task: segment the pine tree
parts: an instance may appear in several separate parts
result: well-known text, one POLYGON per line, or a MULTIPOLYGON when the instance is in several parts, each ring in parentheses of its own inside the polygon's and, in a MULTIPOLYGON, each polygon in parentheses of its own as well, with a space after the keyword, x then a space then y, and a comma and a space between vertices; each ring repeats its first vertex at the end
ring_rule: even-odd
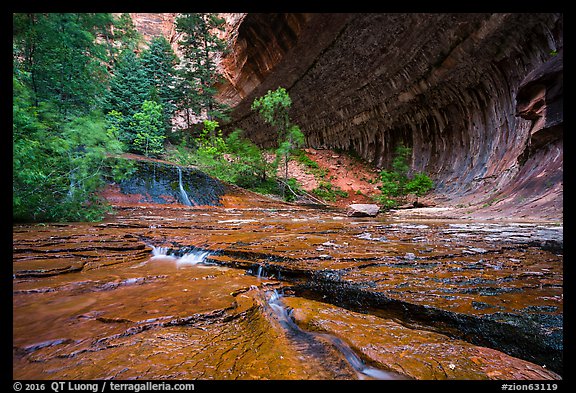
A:
POLYGON ((13 14, 13 217, 18 220, 49 221, 68 221, 91 220, 100 218, 103 212, 102 206, 95 197, 95 192, 101 184, 111 161, 106 158, 106 152, 119 152, 119 142, 106 131, 103 114, 97 110, 108 76, 106 65, 109 61, 104 42, 97 39, 110 27, 111 14, 13 14))
POLYGON ((35 104, 48 103, 55 105, 61 116, 73 116, 85 113, 97 107, 99 98, 102 94, 107 73, 105 66, 106 58, 106 51, 96 40, 96 35, 105 29, 111 17, 107 14, 73 13, 30 13, 28 14, 14 14, 14 51, 15 65, 23 71, 30 73, 30 82, 34 97, 35 104))
POLYGON ((151 42, 149 48, 141 54, 141 58, 144 70, 151 85, 152 92, 149 98, 155 99, 163 106, 162 121, 163 134, 171 130, 171 121, 174 115, 176 108, 176 73, 175 69, 178 59, 168 41, 163 37, 155 37, 151 42))
POLYGON ((127 50, 120 56, 117 66, 114 70, 114 76, 111 80, 110 85, 110 89, 107 95, 104 106, 105 113, 109 114, 113 111, 122 115, 119 119, 117 115, 116 125, 119 129, 119 139, 131 147, 136 135, 136 133, 130 124, 135 113, 140 111, 144 102, 150 98, 151 86, 145 70, 141 61, 132 50, 127 50))
POLYGON ((214 97, 216 92, 214 85, 221 77, 217 70, 215 58, 215 54, 224 52, 226 48, 226 42, 214 35, 214 29, 223 29, 224 21, 215 14, 201 13, 183 14, 176 20, 176 30, 182 34, 182 38, 179 43, 182 54, 182 66, 180 74, 180 84, 179 89, 182 93, 182 98, 179 104, 179 109, 185 111, 189 128, 191 124, 191 115, 211 119, 225 116, 225 107, 217 102, 214 97))

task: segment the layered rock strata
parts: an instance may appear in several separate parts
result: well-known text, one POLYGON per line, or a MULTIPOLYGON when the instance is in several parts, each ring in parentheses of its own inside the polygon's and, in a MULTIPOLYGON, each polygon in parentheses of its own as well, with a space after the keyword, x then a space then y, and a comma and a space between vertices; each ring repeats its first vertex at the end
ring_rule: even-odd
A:
POLYGON ((221 207, 199 207, 144 203, 115 205, 116 213, 100 223, 63 223, 13 226, 13 372, 16 379, 136 378, 205 379, 354 379, 354 372, 329 345, 320 345, 317 334, 330 334, 344 342, 375 367, 419 379, 559 379, 563 371, 563 257, 540 244, 561 237, 562 227, 530 224, 517 225, 457 223, 453 221, 421 223, 396 222, 387 218, 348 218, 341 212, 306 208, 275 202, 237 205, 239 195, 225 196, 221 207), (283 325, 296 323, 315 334, 283 332, 270 311, 252 295, 289 286, 283 303, 294 310, 278 322, 283 325))

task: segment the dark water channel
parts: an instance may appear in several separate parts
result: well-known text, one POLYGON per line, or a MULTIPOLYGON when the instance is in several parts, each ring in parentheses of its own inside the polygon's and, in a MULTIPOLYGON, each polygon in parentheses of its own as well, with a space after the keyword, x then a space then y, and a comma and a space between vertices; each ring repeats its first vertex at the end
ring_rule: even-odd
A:
POLYGON ((351 218, 338 211, 266 203, 250 204, 231 198, 218 207, 149 204, 119 205, 116 214, 97 224, 14 225, 13 230, 13 378, 18 379, 477 379, 559 379, 562 373, 563 258, 561 226, 555 224, 439 221, 396 221, 392 215, 375 219, 351 218))

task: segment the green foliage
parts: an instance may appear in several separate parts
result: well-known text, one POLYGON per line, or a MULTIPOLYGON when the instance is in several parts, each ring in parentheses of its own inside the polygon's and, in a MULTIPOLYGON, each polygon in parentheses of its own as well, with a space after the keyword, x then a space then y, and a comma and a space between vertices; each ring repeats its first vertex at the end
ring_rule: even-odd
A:
POLYGON ((313 194, 327 201, 336 201, 337 197, 342 197, 346 198, 349 196, 348 192, 344 191, 328 182, 320 182, 319 186, 312 191, 313 194))
POLYGON ((402 177, 395 172, 383 170, 380 174, 382 185, 379 187, 383 195, 390 196, 397 196, 401 195, 400 189, 402 188, 401 181, 402 177))
POLYGON ((131 127, 136 135, 133 141, 134 150, 147 156, 157 156, 165 151, 163 144, 165 137, 163 133, 162 110, 162 105, 153 101, 144 101, 141 111, 134 114, 133 119, 131 123, 131 127))
POLYGON ((372 196, 374 197, 372 198, 384 208, 387 209, 392 209, 398 206, 399 204, 398 200, 390 197, 384 194, 380 195, 372 196))
POLYGON ((257 112, 264 120, 266 122, 278 128, 280 138, 284 139, 282 134, 288 127, 290 121, 288 112, 292 103, 291 99, 285 88, 280 87, 273 91, 268 91, 266 95, 254 100, 251 107, 252 110, 257 112))
POLYGON ((151 43, 149 48, 139 57, 131 50, 126 50, 118 59, 110 85, 110 89, 106 97, 104 106, 109 124, 109 128, 124 145, 129 150, 136 153, 142 153, 148 156, 157 156, 163 152, 163 144, 167 134, 171 128, 171 120, 175 111, 175 103, 173 91, 175 87, 175 66, 177 59, 172 50, 169 43, 163 38, 155 38, 151 43))
POLYGON ((194 142, 196 149, 192 150, 184 143, 177 147, 176 152, 172 153, 171 159, 183 165, 195 165, 210 175, 229 183, 260 192, 273 193, 277 191, 276 181, 271 180, 271 175, 275 170, 275 166, 266 161, 261 150, 254 144, 242 136, 242 130, 237 129, 225 138, 223 137, 217 121, 205 120, 203 129, 194 142))
POLYGON ((290 153, 292 153, 298 148, 304 145, 306 141, 304 135, 300 130, 299 126, 295 125, 290 125, 285 136, 286 140, 290 142, 290 153))
POLYGON ((393 208, 399 205, 399 200, 403 198, 408 194, 414 194, 419 197, 424 195, 434 187, 432 180, 425 174, 421 172, 417 172, 410 178, 409 173, 410 168, 408 161, 413 151, 409 148, 400 143, 395 149, 395 154, 392 163, 392 170, 382 170, 380 174, 381 183, 380 189, 383 194, 374 198, 386 208, 393 208))
POLYGON ((168 41, 163 37, 155 37, 150 43, 149 48, 142 53, 141 60, 147 79, 150 84, 150 89, 149 98, 162 104, 163 109, 162 113, 163 133, 164 134, 171 130, 171 121, 176 109, 176 99, 177 95, 175 89, 177 83, 175 66, 177 65, 178 59, 168 41))
POLYGON ((50 104, 62 116, 73 116, 85 114, 96 108, 104 90, 107 73, 105 65, 106 61, 106 50, 104 44, 97 41, 95 36, 108 28, 112 19, 111 14, 75 13, 33 13, 21 14, 15 13, 13 17, 13 56, 15 68, 28 73, 31 78, 27 81, 33 93, 33 99, 36 106, 42 103, 50 104))
POLYGON ((328 170, 320 167, 317 162, 311 159, 307 156, 303 150, 297 150, 292 153, 298 162, 306 166, 311 174, 313 174, 316 179, 323 179, 328 175, 328 170))
POLYGON ((141 110, 144 103, 149 97, 150 91, 150 83, 140 60, 132 51, 127 51, 121 55, 114 72, 114 76, 110 82, 110 88, 104 102, 104 109, 107 114, 107 118, 110 122, 110 127, 114 127, 117 134, 118 139, 123 142, 128 149, 132 151, 139 151, 141 150, 133 145, 137 135, 137 131, 133 127, 134 120, 133 116, 141 110))
POLYGON ((411 156, 412 151, 411 148, 407 147, 402 144, 396 145, 395 154, 392 163, 392 168, 394 172, 400 177, 407 177, 407 174, 410 168, 408 161, 411 156))
POLYGON ((279 187, 279 183, 273 178, 269 178, 264 181, 254 184, 247 188, 257 193, 265 195, 280 195, 281 191, 279 187))
POLYGON ((14 81, 13 132, 13 218, 18 221, 79 221, 100 219, 108 207, 97 198, 95 193, 103 183, 105 177, 115 169, 115 163, 106 159, 107 152, 120 152, 120 143, 107 132, 102 114, 95 112, 60 123, 55 122, 53 114, 58 110, 46 104, 41 110, 33 105, 30 92, 16 77, 14 81))
POLYGON ((216 92, 214 85, 222 79, 216 66, 215 55, 225 53, 226 49, 226 42, 218 37, 213 30, 222 30, 224 26, 224 20, 211 13, 189 13, 180 15, 176 20, 176 29, 181 35, 179 45, 182 56, 182 66, 179 76, 179 97, 178 108, 186 113, 189 129, 192 123, 192 116, 225 119, 227 110, 225 106, 217 102, 214 97, 216 92))
POLYGON ((425 174, 420 172, 414 174, 413 178, 406 184, 405 189, 407 193, 415 194, 418 196, 423 196, 432 189, 434 185, 431 179, 425 174))
POLYGON ((198 146, 199 144, 198 150, 200 150, 200 153, 204 153, 211 156, 219 156, 227 152, 227 146, 222 134, 222 130, 218 130, 219 124, 217 121, 209 120, 204 120, 203 122, 204 126, 197 141, 198 146))
POLYGON ((150 83, 145 70, 141 61, 133 51, 127 50, 120 57, 114 71, 114 75, 110 81, 110 88, 105 100, 104 107, 105 112, 115 110, 129 117, 141 109, 142 103, 149 98, 150 92, 150 83))
MULTIPOLYGON (((276 163, 281 161, 284 171, 284 184, 288 184, 288 165, 291 155, 294 151, 305 143, 305 136, 297 125, 291 124, 289 112, 292 102, 287 92, 282 86, 273 91, 268 91, 267 94, 254 100, 250 108, 255 111, 268 123, 275 127, 278 133, 278 147, 276 151, 276 163)), ((287 195, 283 186, 282 188, 284 198, 287 195)))
POLYGON ((124 124, 125 120, 124 116, 119 111, 113 110, 107 114, 105 118, 107 126, 107 135, 112 139, 118 141, 121 150, 124 151, 125 149, 124 144, 121 140, 122 129, 127 128, 124 124))
POLYGON ((18 221, 74 221, 97 220, 110 208, 97 197, 97 192, 106 179, 118 179, 130 169, 109 156, 122 152, 120 111, 111 112, 108 122, 96 108, 100 106, 108 77, 106 66, 112 62, 111 46, 105 41, 113 35, 115 21, 111 14, 89 13, 29 13, 13 15, 13 125, 12 129, 13 155, 13 218, 18 221))
POLYGON ((252 188, 254 184, 258 184, 267 182, 271 174, 275 172, 276 168, 273 163, 268 163, 265 158, 261 150, 253 143, 242 136, 242 130, 237 129, 226 138, 227 153, 229 154, 229 160, 235 167, 239 175, 234 182, 234 183, 246 188, 252 188))
POLYGON ((304 151, 300 150, 297 151, 293 153, 293 154, 297 161, 305 166, 310 169, 316 170, 320 169, 320 168, 317 162, 311 159, 306 155, 304 151))
POLYGON ((289 202, 292 202, 296 200, 297 196, 301 194, 302 192, 301 186, 295 178, 289 178, 286 182, 286 186, 288 187, 290 192, 285 193, 284 199, 289 202))

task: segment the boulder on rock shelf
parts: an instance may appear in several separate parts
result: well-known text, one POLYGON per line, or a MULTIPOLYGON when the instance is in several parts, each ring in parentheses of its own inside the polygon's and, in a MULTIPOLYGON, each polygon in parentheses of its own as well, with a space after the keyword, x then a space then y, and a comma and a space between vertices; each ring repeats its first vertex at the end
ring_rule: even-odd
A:
POLYGON ((348 206, 347 215, 351 217, 374 217, 378 214, 380 209, 378 205, 374 204, 352 204, 348 206))

